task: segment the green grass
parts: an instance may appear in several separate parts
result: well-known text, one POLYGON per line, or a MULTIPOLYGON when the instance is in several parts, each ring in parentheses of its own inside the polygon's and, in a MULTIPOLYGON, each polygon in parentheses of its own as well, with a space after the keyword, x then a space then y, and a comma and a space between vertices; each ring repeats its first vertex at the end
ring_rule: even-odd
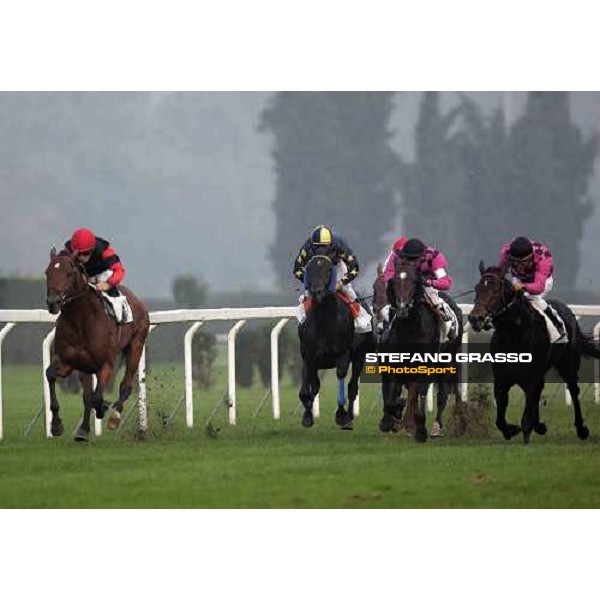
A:
MULTIPOLYGON (((261 385, 238 391, 238 426, 227 426, 225 408, 219 409, 212 422, 219 432, 205 430, 204 421, 225 390, 225 367, 222 357, 218 361, 216 381, 211 389, 195 391, 195 429, 185 429, 183 412, 179 412, 172 427, 163 428, 161 415, 168 414, 184 391, 181 366, 165 365, 149 370, 148 387, 152 424, 146 441, 136 441, 133 418, 119 435, 107 431, 87 444, 74 443, 71 433, 82 413, 79 397, 62 393, 59 397, 66 430, 63 438, 45 440, 41 420, 28 438, 23 437, 24 429, 42 400, 41 368, 7 366, 4 370, 5 414, 5 439, 0 444, 0 507, 221 507, 321 507, 346 508, 455 507, 600 507, 600 407, 594 406, 591 390, 584 399, 584 413, 592 434, 586 442, 579 441, 572 426, 572 409, 565 407, 562 397, 540 408, 550 431, 545 437, 535 436, 527 447, 518 438, 506 443, 494 428, 486 436, 468 439, 447 437, 418 445, 404 434, 382 435, 376 429, 380 414, 377 385, 362 386, 361 413, 352 432, 339 430, 332 421, 335 408, 335 382, 332 373, 325 378, 319 419, 310 431, 300 426, 300 413, 292 414, 297 405, 297 389, 286 379, 282 387, 282 418, 277 423, 270 415, 270 398, 257 418, 250 417, 265 392, 261 385)), ((511 403, 511 421, 518 422, 523 403, 517 394, 511 403)), ((446 413, 451 418, 453 399, 446 413)))

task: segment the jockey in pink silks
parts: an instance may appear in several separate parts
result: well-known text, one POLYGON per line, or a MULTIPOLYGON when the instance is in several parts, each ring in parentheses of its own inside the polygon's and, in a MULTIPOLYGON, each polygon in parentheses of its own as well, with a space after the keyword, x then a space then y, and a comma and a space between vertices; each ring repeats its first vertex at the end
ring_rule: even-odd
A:
POLYGON ((553 286, 553 258, 547 247, 539 242, 531 241, 525 237, 518 237, 502 247, 499 263, 500 268, 509 268, 509 277, 515 288, 523 290, 524 296, 535 310, 544 317, 551 343, 563 343, 568 341, 564 323, 558 313, 548 304, 544 298, 551 290, 553 286))
MULTIPOLYGON (((442 342, 455 339, 459 328, 458 319, 455 313, 443 298, 439 296, 439 291, 450 291, 453 282, 447 271, 448 263, 443 253, 434 247, 428 247, 418 238, 407 239, 401 238, 395 243, 394 248, 386 260, 383 274, 386 285, 395 274, 395 264, 397 260, 420 263, 420 269, 424 282, 424 292, 431 304, 436 308, 442 319, 442 342)), ((389 311, 389 306, 381 310, 386 321, 389 311)))

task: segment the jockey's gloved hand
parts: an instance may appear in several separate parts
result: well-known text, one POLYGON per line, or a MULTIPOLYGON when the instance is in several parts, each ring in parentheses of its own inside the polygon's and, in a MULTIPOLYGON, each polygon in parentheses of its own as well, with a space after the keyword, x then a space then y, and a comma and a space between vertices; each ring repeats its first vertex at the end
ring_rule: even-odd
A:
POLYGON ((336 291, 341 291, 344 284, 341 280, 336 283, 336 291))

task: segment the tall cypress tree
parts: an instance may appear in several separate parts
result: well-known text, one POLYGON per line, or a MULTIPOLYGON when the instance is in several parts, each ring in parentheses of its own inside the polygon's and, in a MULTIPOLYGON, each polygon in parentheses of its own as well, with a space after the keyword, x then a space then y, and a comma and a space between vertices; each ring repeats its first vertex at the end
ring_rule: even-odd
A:
POLYGON ((416 160, 411 163, 401 162, 398 183, 401 194, 401 206, 404 229, 403 233, 409 237, 419 236, 427 244, 435 245, 445 253, 450 261, 452 274, 458 277, 459 253, 466 240, 460 223, 466 219, 463 199, 467 175, 464 168, 460 151, 453 132, 458 114, 456 110, 447 115, 441 115, 439 92, 425 92, 422 96, 415 133, 416 160))
POLYGON ((276 220, 275 240, 270 250, 270 256, 280 282, 288 282, 292 276, 292 261, 313 227, 322 223, 332 226, 354 249, 363 268, 370 262, 380 259, 385 249, 381 240, 394 218, 394 180, 395 158, 390 147, 389 119, 392 108, 393 92, 280 92, 275 94, 262 115, 260 129, 274 134, 273 156, 276 170, 276 195, 274 205, 276 220))
POLYGON ((477 277, 476 266, 480 258, 495 262, 502 243, 518 235, 526 235, 547 243, 554 254, 557 286, 574 289, 579 260, 579 248, 585 220, 592 214, 593 206, 586 193, 598 149, 597 135, 584 141, 581 131, 572 123, 569 112, 569 98, 567 92, 530 92, 524 115, 506 133, 503 113, 497 110, 488 120, 474 102, 464 95, 456 109, 445 116, 440 112, 438 92, 425 92, 422 98, 419 117, 415 132, 416 158, 415 163, 402 163, 398 176, 406 235, 421 235, 425 241, 435 243, 449 256, 451 272, 459 286, 470 286, 477 277))
POLYGON ((548 244, 554 256, 557 287, 574 289, 579 262, 580 245, 584 222, 593 213, 593 204, 587 195, 588 184, 598 150, 598 139, 595 135, 586 140, 577 126, 571 121, 568 92, 529 92, 524 115, 514 123, 510 135, 510 175, 508 181, 511 222, 515 234, 529 235, 548 244))

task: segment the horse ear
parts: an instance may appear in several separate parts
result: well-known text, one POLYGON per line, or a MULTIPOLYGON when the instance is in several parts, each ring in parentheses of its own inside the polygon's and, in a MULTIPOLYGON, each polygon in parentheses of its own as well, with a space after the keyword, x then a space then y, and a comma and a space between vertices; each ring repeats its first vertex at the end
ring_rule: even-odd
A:
POLYGON ((483 260, 484 259, 481 259, 479 265, 479 271, 482 276, 485 271, 485 264, 483 260))
POLYGON ((382 275, 384 272, 383 265, 380 261, 377 266, 377 275, 382 275))
POLYGON ((55 247, 53 246, 50 251, 50 259, 51 261, 55 259, 57 255, 57 252, 55 247))

